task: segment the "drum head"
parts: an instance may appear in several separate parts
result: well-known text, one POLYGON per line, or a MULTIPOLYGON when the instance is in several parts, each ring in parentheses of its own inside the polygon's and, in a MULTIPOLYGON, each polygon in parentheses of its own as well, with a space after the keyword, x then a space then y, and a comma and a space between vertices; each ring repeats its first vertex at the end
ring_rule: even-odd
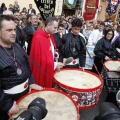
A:
MULTIPOLYGON (((78 110, 77 105, 72 99, 72 98, 67 95, 63 92, 58 91, 60 90, 52 89, 44 89, 44 90, 36 92, 34 92, 30 94, 29 94, 20 100, 18 102, 18 106, 20 107, 25 106, 27 107, 31 102, 32 101, 37 97, 41 97, 41 98, 45 99, 46 103, 46 107, 48 111, 47 115, 46 116, 43 120, 79 120, 78 110)), ((19 114, 16 114, 12 116, 13 118, 17 116, 22 112, 26 109, 21 109, 19 113, 19 114)))
POLYGON ((104 64, 104 66, 105 70, 110 71, 118 71, 118 69, 120 66, 120 61, 116 60, 118 61, 114 61, 110 60, 108 62, 107 60, 104 64))
POLYGON ((79 69, 64 69, 59 72, 56 72, 54 76, 55 80, 55 82, 61 86, 62 87, 67 89, 68 90, 72 90, 76 91, 75 90, 79 92, 83 90, 85 92, 86 92, 99 87, 102 85, 102 80, 100 80, 100 78, 96 75, 91 72, 85 71, 83 71, 79 69))

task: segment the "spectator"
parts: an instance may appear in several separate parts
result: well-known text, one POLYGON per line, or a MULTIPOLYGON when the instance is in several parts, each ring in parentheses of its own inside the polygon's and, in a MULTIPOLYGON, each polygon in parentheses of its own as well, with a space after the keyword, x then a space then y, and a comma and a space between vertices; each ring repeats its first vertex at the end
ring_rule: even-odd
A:
POLYGON ((36 13, 35 9, 32 8, 32 4, 29 4, 28 14, 36 14, 36 13))
POLYGON ((1 15, 6 9, 7 11, 7 8, 5 4, 6 3, 2 3, 0 9, 0 11, 1 15))
POLYGON ((18 1, 16 0, 13 7, 14 8, 14 12, 17 12, 15 11, 19 12, 20 10, 20 6, 18 5, 18 1))
POLYGON ((12 4, 10 4, 8 10, 12 11, 14 14, 14 9, 12 4))
POLYGON ((27 25, 24 29, 24 31, 27 36, 27 40, 28 44, 27 52, 29 55, 30 52, 32 39, 33 35, 37 29, 38 25, 38 19, 36 15, 29 15, 27 19, 28 20, 28 24, 27 25))

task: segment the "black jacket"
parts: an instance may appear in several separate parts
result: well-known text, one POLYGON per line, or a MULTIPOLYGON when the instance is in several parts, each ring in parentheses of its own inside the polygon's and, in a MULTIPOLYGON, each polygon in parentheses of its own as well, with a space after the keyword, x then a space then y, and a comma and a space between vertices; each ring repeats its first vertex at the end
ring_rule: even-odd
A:
POLYGON ((86 51, 85 42, 83 38, 79 35, 77 36, 75 36, 71 33, 67 33, 69 34, 64 35, 62 39, 62 44, 61 53, 63 58, 73 57, 75 59, 79 58, 79 64, 80 62, 79 66, 81 67, 84 67, 85 66, 86 56, 86 51), (73 50, 75 47, 75 51, 73 50))
POLYGON ((103 59, 107 56, 110 58, 114 57, 112 56, 120 57, 115 47, 116 46, 111 45, 111 41, 106 40, 105 38, 101 38, 97 43, 94 50, 94 53, 97 58, 103 59))
POLYGON ((16 27, 16 43, 17 43, 23 48, 24 45, 25 47, 25 38, 26 40, 23 30, 21 30, 17 25, 16 27))
POLYGON ((23 29, 26 35, 28 44, 27 52, 29 55, 30 52, 32 40, 33 34, 34 34, 36 30, 35 29, 32 25, 28 26, 27 26, 23 29))
MULTIPOLYGON (((27 89, 21 93, 15 94, 10 94, 4 93, 3 89, 4 90, 7 90, 12 88, 17 85, 18 85, 24 82, 29 78, 29 84, 35 83, 34 82, 33 77, 30 71, 30 70, 27 58, 24 55, 22 50, 20 46, 16 44, 13 44, 15 52, 16 60, 16 61, 18 65, 18 69, 19 67, 22 71, 22 73, 23 74, 19 75, 16 73, 16 69, 17 69, 13 61, 3 48, 4 47, 0 46, 0 113, 1 115, 1 111, 7 113, 8 111, 12 106, 14 101, 18 100, 20 97, 27 93, 29 89, 27 89)), ((11 57, 13 53, 12 52, 13 49, 11 48, 6 48, 7 50, 11 55, 11 57)))
MULTIPOLYGON (((31 13, 34 13, 36 16, 36 12, 35 9, 32 8, 31 13)), ((28 15, 30 10, 31 9, 28 9, 28 15)))

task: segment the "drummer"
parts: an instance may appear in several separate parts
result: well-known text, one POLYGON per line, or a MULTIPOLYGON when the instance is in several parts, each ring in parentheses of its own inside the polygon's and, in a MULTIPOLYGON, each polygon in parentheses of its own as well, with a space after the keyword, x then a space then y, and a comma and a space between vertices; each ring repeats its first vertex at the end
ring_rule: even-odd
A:
POLYGON ((17 106, 15 101, 17 100, 24 95, 28 93, 30 89, 34 89, 41 90, 42 88, 42 87, 35 84, 29 68, 29 66, 27 58, 25 57, 23 52, 24 52, 19 45, 15 43, 16 35, 16 27, 15 20, 13 16, 5 15, 1 15, 0 18, 0 120, 8 120, 9 118, 8 114, 14 114, 18 112, 19 110, 18 106, 17 106))
POLYGON ((101 74, 104 62, 107 60, 114 60, 120 58, 120 54, 116 49, 111 43, 112 40, 114 36, 114 31, 112 29, 108 29, 105 34, 104 37, 99 40, 96 45, 94 51, 95 56, 94 61, 94 65, 92 69, 93 72, 97 74, 101 74))
POLYGON ((62 41, 62 45, 63 43, 62 47, 61 54, 63 58, 63 62, 69 57, 73 57, 74 60, 70 63, 66 65, 65 66, 65 67, 74 68, 83 68, 85 67, 86 55, 85 41, 83 37, 79 35, 82 25, 82 21, 78 18, 76 18, 72 21, 71 25, 72 23, 72 28, 70 33, 67 33, 67 34, 63 36, 62 41))

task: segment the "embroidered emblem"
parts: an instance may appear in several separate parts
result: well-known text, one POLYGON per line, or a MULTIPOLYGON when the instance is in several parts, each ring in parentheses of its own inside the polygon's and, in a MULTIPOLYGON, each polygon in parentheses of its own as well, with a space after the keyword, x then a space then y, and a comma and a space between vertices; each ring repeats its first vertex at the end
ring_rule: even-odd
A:
POLYGON ((76 64, 76 61, 74 60, 71 62, 74 64, 76 64))
POLYGON ((28 83, 29 82, 25 83, 24 88, 27 88, 28 87, 28 83))

